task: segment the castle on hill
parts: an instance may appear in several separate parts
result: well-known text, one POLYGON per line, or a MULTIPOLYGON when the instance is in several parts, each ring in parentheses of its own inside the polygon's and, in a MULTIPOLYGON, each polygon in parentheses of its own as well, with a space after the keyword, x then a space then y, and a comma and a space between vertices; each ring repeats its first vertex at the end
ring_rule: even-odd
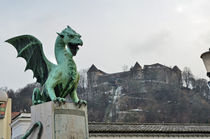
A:
POLYGON ((170 84, 174 85, 179 86, 181 85, 182 79, 181 70, 176 66, 175 66, 172 68, 168 67, 158 63, 150 65, 144 65, 143 69, 142 67, 137 61, 134 66, 129 69, 131 70, 122 72, 114 73, 109 74, 99 69, 93 64, 89 69, 87 73, 88 82, 88 86, 89 88, 93 88, 103 84, 109 84, 114 85, 123 83, 125 81, 137 81, 147 83, 155 83, 166 84, 170 84))

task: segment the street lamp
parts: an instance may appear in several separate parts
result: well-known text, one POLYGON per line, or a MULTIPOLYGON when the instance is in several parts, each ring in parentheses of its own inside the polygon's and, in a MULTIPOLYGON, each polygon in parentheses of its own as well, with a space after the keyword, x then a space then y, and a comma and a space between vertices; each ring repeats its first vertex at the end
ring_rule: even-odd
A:
POLYGON ((207 75, 210 79, 210 48, 209 51, 203 53, 201 56, 202 59, 204 64, 207 71, 207 75))

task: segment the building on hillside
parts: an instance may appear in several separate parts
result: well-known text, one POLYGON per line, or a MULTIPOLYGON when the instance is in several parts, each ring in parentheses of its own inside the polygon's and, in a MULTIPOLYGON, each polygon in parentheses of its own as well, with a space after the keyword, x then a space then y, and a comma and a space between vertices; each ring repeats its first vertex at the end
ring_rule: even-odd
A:
MULTIPOLYGON (((92 139, 146 139, 209 139, 210 137, 210 125, 194 124, 160 124, 162 123, 156 124, 141 124, 121 123, 90 123, 88 124, 89 132, 89 138, 92 139)), ((29 128, 30 124, 30 114, 23 113, 14 118, 12 124, 12 139, 18 139, 24 134, 25 134, 26 129, 29 128)))
POLYGON ((117 83, 119 84, 124 81, 129 80, 137 80, 143 82, 150 82, 154 83, 156 82, 164 84, 171 84, 180 86, 182 81, 180 80, 182 79, 181 74, 181 70, 176 66, 175 66, 172 68, 162 65, 158 63, 150 65, 144 65, 144 68, 142 68, 140 64, 137 61, 134 66, 129 69, 131 70, 122 72, 109 74, 104 72, 96 67, 94 64, 90 67, 87 73, 88 81, 88 87, 91 88, 96 87, 101 84, 108 83, 114 84, 117 83))
POLYGON ((8 98, 7 93, 2 91, 1 93, 0 91, 0 139, 11 139, 11 126, 10 128, 11 120, 11 100, 12 99, 8 98))

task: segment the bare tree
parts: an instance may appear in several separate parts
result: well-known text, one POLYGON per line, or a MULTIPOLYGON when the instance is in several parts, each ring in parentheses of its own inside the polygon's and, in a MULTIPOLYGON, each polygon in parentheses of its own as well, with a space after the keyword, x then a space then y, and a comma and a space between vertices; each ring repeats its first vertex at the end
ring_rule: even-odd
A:
POLYGON ((205 79, 199 78, 201 79, 197 79, 195 82, 195 85, 194 90, 200 94, 201 96, 206 98, 209 99, 209 94, 210 96, 209 92, 210 94, 209 89, 207 84, 207 80, 205 79))
POLYGON ((189 85, 194 85, 194 81, 195 81, 194 77, 189 67, 184 67, 182 74, 182 77, 184 85, 188 88, 191 86, 189 85))
POLYGON ((79 83, 78 85, 82 88, 86 88, 87 86, 87 69, 83 69, 79 71, 80 78, 79 83))
POLYGON ((122 68, 123 71, 128 71, 129 67, 128 69, 128 65, 123 65, 122 68))

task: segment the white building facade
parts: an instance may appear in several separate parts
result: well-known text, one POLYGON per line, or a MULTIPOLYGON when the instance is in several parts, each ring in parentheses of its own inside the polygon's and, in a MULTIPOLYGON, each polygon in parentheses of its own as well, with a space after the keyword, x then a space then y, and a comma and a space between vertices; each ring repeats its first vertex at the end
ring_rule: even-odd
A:
POLYGON ((26 132, 30 125, 31 119, 31 114, 29 113, 22 113, 20 114, 12 120, 11 126, 12 130, 12 139, 20 139, 26 132))

